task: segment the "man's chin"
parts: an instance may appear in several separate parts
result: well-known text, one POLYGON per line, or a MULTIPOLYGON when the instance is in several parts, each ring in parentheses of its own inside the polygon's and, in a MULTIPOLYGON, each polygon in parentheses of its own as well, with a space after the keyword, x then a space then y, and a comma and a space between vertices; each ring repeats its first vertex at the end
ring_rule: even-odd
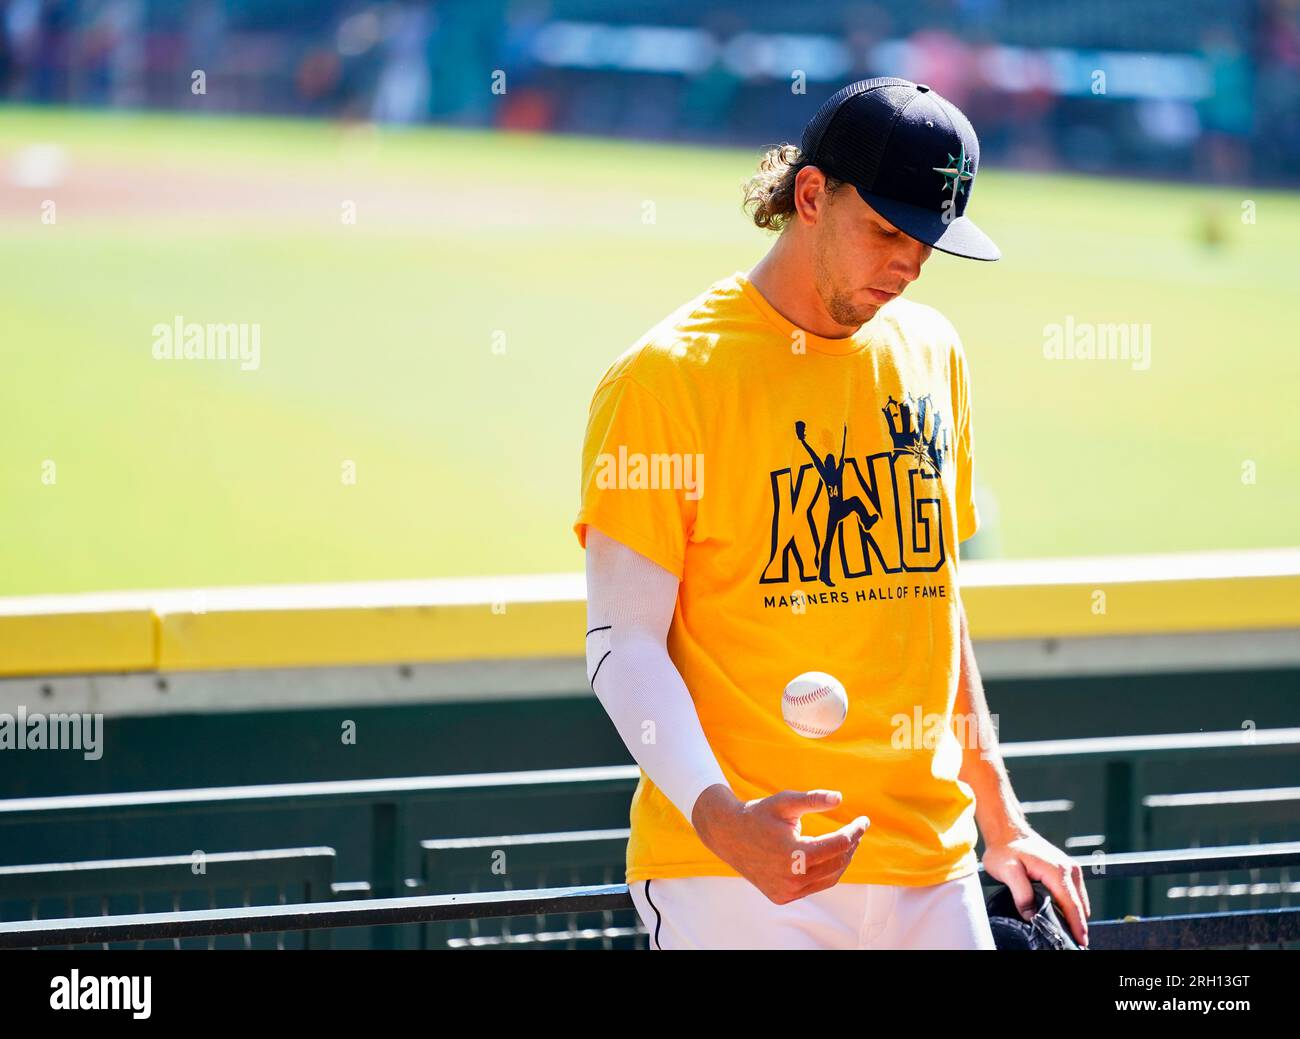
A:
POLYGON ((870 321, 878 312, 882 305, 876 304, 871 305, 847 307, 831 312, 831 317, 838 324, 855 330, 870 321))

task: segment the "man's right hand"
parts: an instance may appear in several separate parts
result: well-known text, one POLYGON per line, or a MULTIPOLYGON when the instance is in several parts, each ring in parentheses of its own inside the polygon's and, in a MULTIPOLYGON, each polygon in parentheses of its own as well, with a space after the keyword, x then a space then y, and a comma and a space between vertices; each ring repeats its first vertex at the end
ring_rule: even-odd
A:
POLYGON ((699 794, 692 811, 692 824, 707 847, 760 890, 774 904, 785 904, 834 885, 851 862, 870 821, 863 815, 832 833, 817 837, 801 836, 801 816, 838 807, 843 795, 826 789, 803 792, 787 791, 745 803, 740 802, 726 785, 716 784, 699 794))

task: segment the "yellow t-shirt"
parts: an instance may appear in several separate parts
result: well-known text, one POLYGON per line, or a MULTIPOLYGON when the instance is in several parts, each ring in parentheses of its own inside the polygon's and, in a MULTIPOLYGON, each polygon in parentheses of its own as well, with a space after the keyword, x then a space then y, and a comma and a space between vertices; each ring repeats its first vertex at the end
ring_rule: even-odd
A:
MULTIPOLYGON (((963 754, 951 720, 959 673, 957 544, 976 532, 968 382, 964 353, 951 323, 927 306, 895 298, 850 339, 826 339, 798 330, 738 272, 669 315, 614 362, 594 391, 583 453, 582 504, 573 528, 584 547, 589 523, 679 576, 681 582, 667 649, 692 696, 703 730, 735 795, 746 801, 785 790, 836 789, 844 794, 837 810, 803 817, 803 834, 819 836, 865 814, 872 822, 842 882, 928 886, 976 871, 972 788, 958 779, 963 754), (844 683, 850 706, 841 728, 821 740, 799 736, 782 720, 781 699, 787 682, 807 671, 829 672, 844 683)), ((704 846, 688 821, 643 772, 632 803, 627 880, 737 874, 704 846)))

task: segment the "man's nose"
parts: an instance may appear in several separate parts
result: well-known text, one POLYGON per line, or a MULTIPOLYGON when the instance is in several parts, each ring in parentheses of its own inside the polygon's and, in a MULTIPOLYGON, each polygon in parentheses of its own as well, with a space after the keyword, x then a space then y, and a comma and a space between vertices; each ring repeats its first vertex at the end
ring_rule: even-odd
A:
POLYGON ((918 241, 913 240, 905 245, 901 246, 892 259, 891 264, 891 270, 909 284, 918 278, 923 264, 931 251, 929 247, 918 241))

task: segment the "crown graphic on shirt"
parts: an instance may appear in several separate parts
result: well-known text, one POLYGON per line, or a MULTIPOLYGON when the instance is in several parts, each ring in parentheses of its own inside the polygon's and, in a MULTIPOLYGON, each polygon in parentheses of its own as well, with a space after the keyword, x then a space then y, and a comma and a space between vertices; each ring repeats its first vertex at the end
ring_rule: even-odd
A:
POLYGON ((908 392, 900 402, 891 396, 882 410, 895 450, 904 451, 917 456, 918 462, 928 461, 937 472, 942 470, 949 448, 947 429, 943 425, 941 414, 934 408, 929 394, 917 398, 908 392))

